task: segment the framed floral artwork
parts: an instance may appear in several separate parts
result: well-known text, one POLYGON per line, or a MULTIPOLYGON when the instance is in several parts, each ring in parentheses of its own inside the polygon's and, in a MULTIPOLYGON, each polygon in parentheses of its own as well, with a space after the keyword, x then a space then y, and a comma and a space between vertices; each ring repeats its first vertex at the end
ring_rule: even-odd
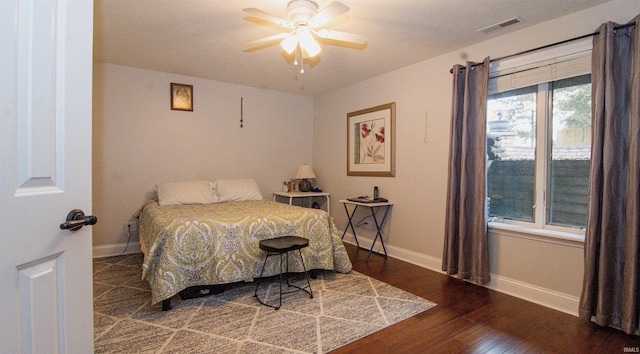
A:
POLYGON ((171 83, 171 110, 193 111, 193 85, 181 84, 175 83, 171 83))
POLYGON ((395 102, 386 104, 353 112, 347 114, 347 176, 370 176, 395 177, 395 102))

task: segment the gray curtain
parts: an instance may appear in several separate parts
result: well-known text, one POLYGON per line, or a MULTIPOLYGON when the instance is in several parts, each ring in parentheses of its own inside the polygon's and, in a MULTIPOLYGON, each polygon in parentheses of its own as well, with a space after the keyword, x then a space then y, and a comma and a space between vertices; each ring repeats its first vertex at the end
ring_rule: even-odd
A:
MULTIPOLYGON (((585 271, 579 309, 580 317, 589 320, 593 318, 597 324, 604 326, 610 325, 622 328, 626 333, 633 334, 638 332, 639 255, 640 223, 640 114, 639 105, 640 91, 639 72, 640 58, 639 54, 640 32, 637 25, 615 29, 616 24, 609 22, 601 26, 594 38, 592 60, 592 153, 588 220, 585 241, 585 271)), ((640 15, 633 20, 639 25, 640 15)))
POLYGON ((447 196, 444 253, 443 257, 442 270, 451 275, 455 274, 462 279, 467 279, 479 284, 486 284, 490 281, 489 270, 486 204, 486 174, 485 170, 486 160, 486 109, 488 86, 489 58, 487 57, 482 64, 467 63, 466 67, 456 65, 453 69, 453 95, 449 158, 449 175, 447 196))

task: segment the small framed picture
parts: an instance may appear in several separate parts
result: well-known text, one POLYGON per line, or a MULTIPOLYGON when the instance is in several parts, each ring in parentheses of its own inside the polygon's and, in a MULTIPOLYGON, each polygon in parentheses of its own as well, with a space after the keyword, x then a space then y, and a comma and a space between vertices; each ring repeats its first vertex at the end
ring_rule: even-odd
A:
POLYGON ((395 102, 390 103, 353 112, 347 113, 347 176, 364 176, 395 177, 395 102))
POLYGON ((193 85, 181 84, 175 83, 171 83, 171 110, 193 111, 193 85))

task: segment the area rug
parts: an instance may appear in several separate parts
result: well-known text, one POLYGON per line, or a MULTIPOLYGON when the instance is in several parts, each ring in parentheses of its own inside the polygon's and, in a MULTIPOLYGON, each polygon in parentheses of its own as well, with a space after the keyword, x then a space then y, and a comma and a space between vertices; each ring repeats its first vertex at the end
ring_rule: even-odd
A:
MULTIPOLYGON (((152 306, 149 286, 141 277, 142 254, 94 259, 94 335, 95 353, 325 353, 434 307, 434 303, 354 271, 346 275, 328 271, 319 272, 317 279, 311 279, 313 298, 301 291, 285 295, 280 310, 260 305, 254 296, 255 283, 236 283, 222 293, 194 299, 181 300, 180 296, 174 296, 171 311, 162 312, 160 303, 152 306)), ((260 295, 269 301, 277 301, 278 291, 277 283, 265 284, 260 295)))

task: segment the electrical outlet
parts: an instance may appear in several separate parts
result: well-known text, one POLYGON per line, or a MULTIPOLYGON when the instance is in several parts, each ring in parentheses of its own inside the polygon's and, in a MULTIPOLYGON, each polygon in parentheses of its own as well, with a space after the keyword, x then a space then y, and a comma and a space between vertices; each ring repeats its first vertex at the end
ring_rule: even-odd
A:
POLYGON ((368 221, 363 221, 360 225, 361 228, 368 230, 373 230, 373 227, 372 222, 368 221))
POLYGON ((134 234, 138 232, 138 223, 135 221, 126 221, 124 225, 124 233, 127 234, 130 232, 132 234, 134 234))

